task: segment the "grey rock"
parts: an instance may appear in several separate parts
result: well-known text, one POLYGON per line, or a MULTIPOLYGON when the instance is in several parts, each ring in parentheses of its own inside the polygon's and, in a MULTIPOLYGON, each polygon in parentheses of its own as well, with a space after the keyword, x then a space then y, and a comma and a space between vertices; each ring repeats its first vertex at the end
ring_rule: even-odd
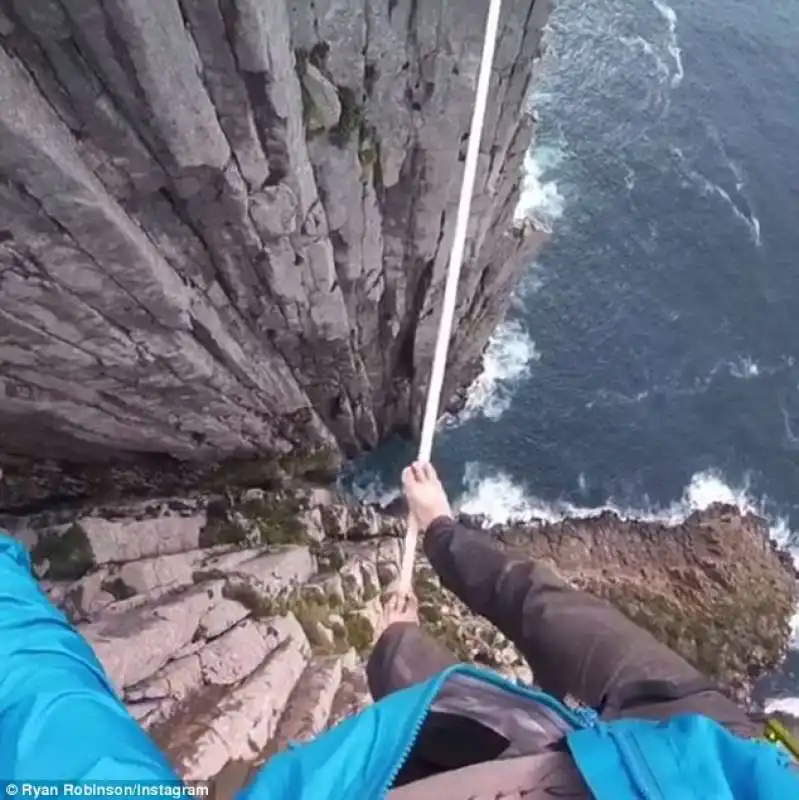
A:
POLYGON ((231 573, 235 572, 239 565, 251 560, 262 553, 261 549, 244 549, 218 554, 209 554, 197 567, 198 573, 202 574, 206 573, 210 575, 217 574, 231 573))
POLYGON ((271 594, 276 595, 285 590, 293 588, 308 581, 316 570, 316 563, 314 558, 307 547, 284 547, 276 552, 272 552, 252 558, 237 565, 235 572, 236 576, 253 579, 268 589, 271 594))
POLYGON ((346 601, 346 598, 342 576, 336 573, 317 576, 302 587, 302 593, 308 600, 322 604, 343 606, 346 601))
POLYGON ((357 669, 362 663, 357 651, 353 648, 352 648, 343 655, 340 658, 343 670, 351 672, 357 669))
POLYGON ((202 514, 192 517, 167 516, 153 519, 137 520, 133 519, 111 520, 99 517, 86 517, 79 520, 79 525, 85 536, 96 564, 129 562, 154 556, 179 553, 197 549, 200 543, 200 535, 207 522, 206 516, 202 514))
POLYGON ((230 760, 253 761, 272 737, 293 689, 309 661, 310 649, 307 641, 300 630, 301 637, 293 636, 285 641, 274 654, 245 681, 227 693, 222 701, 207 716, 196 719, 172 741, 166 752, 175 752, 176 767, 185 780, 206 780, 218 774, 230 760))
POLYGON ((7 36, 11 34, 14 29, 14 25, 8 17, 0 10, 0 35, 7 36))
POLYGON ((337 502, 337 495, 333 490, 322 487, 318 487, 311 490, 308 494, 308 503, 311 508, 315 508, 319 507, 332 505, 337 502))
POLYGON ((244 492, 241 499, 243 503, 262 502, 266 495, 265 491, 263 489, 255 488, 251 488, 244 492))
POLYGON ((361 602, 364 598, 364 573, 362 569, 362 561, 357 557, 352 557, 342 566, 339 572, 343 587, 345 597, 351 602, 361 602))
POLYGON ((297 230, 299 209, 297 199, 290 187, 284 183, 274 187, 267 187, 250 197, 250 214, 259 233, 265 238, 270 239, 292 234, 297 230))
POLYGON ((363 560, 360 565, 363 579, 364 593, 365 597, 369 598, 373 598, 380 594, 381 588, 381 583, 378 572, 377 565, 372 561, 363 560))
POLYGON ((375 555, 375 561, 379 580, 381 587, 385 588, 398 579, 401 570, 402 554, 402 544, 399 538, 383 539, 379 541, 375 555))
POLYGON ((182 702, 201 687, 203 682, 203 674, 201 661, 197 655, 193 654, 172 661, 145 681, 132 686, 124 691, 124 697, 127 703, 134 703, 170 700, 176 703, 182 702))
POLYGON ((204 682, 213 685, 233 685, 249 675, 262 663, 272 648, 261 627, 252 621, 247 620, 210 643, 200 652, 199 656, 204 682))
POLYGON ((78 629, 91 645, 115 685, 121 689, 139 682, 153 674, 164 665, 183 647, 193 639, 201 619, 213 602, 213 592, 203 588, 190 590, 181 596, 140 608, 124 614, 112 615, 100 621, 82 626, 78 629))
POLYGON ((357 714, 373 702, 369 692, 367 679, 364 666, 360 664, 351 670, 345 669, 339 689, 334 698, 328 723, 329 729, 334 727, 344 720, 357 714))
MULTIPOLYGON (((469 125, 485 8, 475 0, 419 7, 410 0, 370 4, 331 0, 303 3, 277 1, 124 0, 15 0, 1 17, 0 76, 6 101, 0 109, 0 170, 8 180, 0 188, 0 362, 0 425, 4 432, 0 459, 14 486, 13 502, 56 494, 72 479, 59 462, 106 462, 115 457, 149 470, 151 455, 201 462, 235 456, 275 456, 298 448, 332 446, 352 455, 403 426, 418 427, 432 354, 459 189, 459 149, 469 125)), ((504 313, 516 279, 543 235, 532 223, 513 227, 521 164, 533 131, 524 111, 550 3, 508 0, 504 10, 470 233, 445 394, 448 398, 470 380, 492 329, 504 313)))
POLYGON ((290 744, 308 741, 324 731, 330 716, 334 699, 341 683, 342 673, 342 662, 338 657, 313 658, 298 682, 275 732, 273 741, 276 751, 280 752, 290 744))
POLYGON ((223 596, 200 620, 199 631, 205 639, 214 639, 250 615, 250 610, 240 602, 223 596))
POLYGON ((299 517, 300 521, 305 527, 306 533, 309 538, 317 542, 322 542, 325 538, 325 532, 323 519, 321 509, 317 508, 313 508, 305 512, 299 517))
POLYGON ((305 623, 305 631, 310 643, 316 647, 321 647, 329 650, 335 647, 336 641, 335 635, 331 628, 320 621, 311 619, 305 623))
POLYGON ((76 582, 69 584, 60 600, 53 598, 68 614, 75 621, 89 619, 96 613, 112 604, 117 598, 110 592, 105 589, 109 576, 109 569, 100 569, 85 576, 76 582))
POLYGON ((202 551, 193 551, 189 552, 149 558, 131 562, 109 572, 107 582, 117 582, 128 591, 135 594, 145 594, 155 589, 173 589, 192 584, 194 571, 198 561, 202 558, 202 551))
MULTIPOLYGON (((292 639, 301 645, 304 641, 304 634, 296 618, 290 615, 286 617, 246 624, 240 633, 235 630, 210 645, 202 643, 197 653, 175 658, 149 678, 125 689, 124 700, 132 707, 146 705, 146 710, 142 709, 137 717, 146 729, 157 729, 167 723, 191 702, 209 692, 230 691, 228 687, 254 672, 265 658, 292 639), (250 651, 249 647, 255 647, 258 660, 250 651)), ((187 716, 190 730, 197 717, 196 712, 187 716)), ((178 740, 183 733, 179 730, 169 734, 178 740)))
POLYGON ((159 710, 161 703, 156 700, 145 700, 145 701, 127 704, 128 709, 133 717, 141 724, 145 724, 146 720, 159 710))
POLYGON ((301 78, 303 87, 307 93, 307 110, 309 130, 316 131, 333 128, 338 124, 342 113, 341 102, 336 88, 330 80, 326 78, 322 72, 312 64, 308 62, 301 78))

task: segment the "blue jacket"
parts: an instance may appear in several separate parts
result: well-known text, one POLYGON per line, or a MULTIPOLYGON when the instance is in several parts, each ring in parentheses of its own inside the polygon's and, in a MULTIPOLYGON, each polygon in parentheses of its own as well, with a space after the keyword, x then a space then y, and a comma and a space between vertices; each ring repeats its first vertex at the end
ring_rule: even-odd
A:
MULTIPOLYGON (((467 666, 452 667, 429 681, 386 698, 312 742, 274 757, 242 794, 240 800, 338 800, 382 798, 410 752, 427 713, 441 686, 457 672, 472 675, 512 693, 526 694, 560 714, 573 730, 567 742, 578 766, 598 800, 768 800, 799 797, 799 778, 774 745, 742 740, 706 718, 687 716, 666 722, 624 721, 605 724, 575 713, 547 695, 503 680, 497 674, 467 666)), ((178 782, 177 777, 160 751, 121 704, 91 648, 41 592, 31 572, 28 556, 15 541, 0 535, 0 780, 90 781, 95 780, 178 782)))
POLYGON ((667 722, 628 720, 604 723, 576 714, 548 695, 506 681, 494 673, 469 666, 455 666, 422 684, 388 697, 310 743, 278 755, 267 764, 239 800, 260 800, 264 798, 290 798, 298 800, 343 800, 347 798, 382 798, 407 757, 431 704, 442 684, 455 673, 467 673, 504 687, 509 692, 528 694, 556 711, 577 730, 566 738, 572 755, 597 800, 779 800, 799 797, 799 777, 788 760, 774 745, 741 739, 707 718, 696 716, 677 717, 667 722))

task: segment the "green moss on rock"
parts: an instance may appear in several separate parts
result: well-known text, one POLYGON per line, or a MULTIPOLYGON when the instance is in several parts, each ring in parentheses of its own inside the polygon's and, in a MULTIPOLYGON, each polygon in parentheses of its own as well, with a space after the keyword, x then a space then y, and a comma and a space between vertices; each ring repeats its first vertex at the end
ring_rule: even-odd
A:
POLYGON ((337 86, 342 112, 338 125, 330 131, 331 141, 338 146, 343 148, 358 138, 364 118, 364 110, 354 90, 345 86, 337 86))
POLYGON ((459 623, 455 620, 451 618, 444 618, 434 626, 435 630, 434 635, 460 660, 466 662, 471 662, 471 654, 465 640, 459 623))
POLYGON ((216 490, 225 490, 229 488, 261 488, 274 490, 282 486, 285 477, 281 466, 281 462, 275 457, 250 459, 228 459, 219 465, 209 480, 209 487, 216 490))
POLYGON ((732 690, 743 688, 747 678, 756 678, 776 666, 782 653, 781 642, 789 633, 772 624, 776 617, 790 618, 791 609, 787 607, 781 611, 775 607, 775 598, 753 583, 750 592, 741 587, 735 596, 721 593, 705 597, 701 603, 695 598, 668 597, 649 591, 637 584, 623 583, 619 584, 593 584, 585 588, 610 601, 627 616, 693 664, 707 677, 732 690), (761 623, 768 619, 767 630, 761 623))
POLYGON ((244 543, 247 537, 246 532, 242 527, 233 521, 227 518, 209 518, 206 524, 200 532, 198 545, 202 548, 208 548, 217 545, 238 545, 244 543))
POLYGON ((240 513, 255 523, 259 532, 260 542, 265 545, 283 545, 288 544, 307 545, 309 540, 305 526, 298 517, 304 509, 303 501, 293 494, 268 495, 262 499, 249 501, 236 508, 240 513))
POLYGON ((430 603, 422 603, 419 608, 419 612, 421 619, 430 624, 434 625, 442 621, 442 613, 437 605, 430 603))
POLYGON ((102 584, 102 589, 110 594, 117 600, 126 600, 136 595, 136 590, 127 585, 120 577, 105 580, 102 584))
POLYGON ((414 591, 420 603, 427 601, 431 603, 438 603, 442 600, 443 594, 441 586, 435 579, 424 574, 418 571, 414 578, 414 591))
POLYGON ((323 543, 317 555, 319 570, 322 574, 339 572, 346 562, 346 556, 341 545, 327 541, 323 543))
POLYGON ((309 450, 301 450, 282 456, 280 460, 280 466, 291 476, 304 478, 310 481, 326 484, 332 483, 336 480, 341 463, 339 453, 331 446, 324 446, 309 450))
POLYGON ((346 628, 348 641, 350 646, 355 648, 360 653, 364 653, 372 646, 375 632, 372 623, 362 615, 353 612, 349 612, 344 614, 344 620, 346 628))
POLYGON ((286 598, 271 597, 264 594, 246 581, 229 581, 223 588, 222 594, 225 598, 239 602, 248 610, 253 618, 260 619, 281 615, 286 613, 289 604, 286 598))
POLYGON ((73 524, 63 535, 53 535, 44 537, 38 541, 31 554, 33 563, 37 565, 48 563, 49 567, 46 574, 49 579, 64 580, 78 579, 88 572, 95 564, 94 554, 86 534, 79 524, 73 524))
POLYGON ((314 601, 297 598, 289 603, 289 610, 293 612, 302 626, 311 645, 315 649, 327 647, 328 643, 319 634, 319 626, 327 624, 331 611, 327 605, 314 601))
POLYGON ((380 592, 374 586, 371 581, 364 581, 364 585, 363 598, 364 602, 368 602, 374 599, 379 596, 380 592))

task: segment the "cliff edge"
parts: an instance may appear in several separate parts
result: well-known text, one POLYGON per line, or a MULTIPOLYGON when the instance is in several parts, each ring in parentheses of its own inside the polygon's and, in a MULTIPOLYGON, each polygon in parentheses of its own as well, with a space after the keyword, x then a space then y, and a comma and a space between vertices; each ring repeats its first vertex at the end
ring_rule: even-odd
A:
MULTIPOLYGON (((0 0, 0 462, 12 467, 15 455, 83 462, 144 453, 213 461, 232 455, 272 455, 325 446, 349 456, 417 423, 430 364, 469 127, 486 11, 484 2, 297 0, 0 0)), ((525 107, 550 0, 507 0, 503 13, 446 395, 468 381, 525 259, 543 236, 531 224, 513 225, 522 161, 533 131, 525 107)))

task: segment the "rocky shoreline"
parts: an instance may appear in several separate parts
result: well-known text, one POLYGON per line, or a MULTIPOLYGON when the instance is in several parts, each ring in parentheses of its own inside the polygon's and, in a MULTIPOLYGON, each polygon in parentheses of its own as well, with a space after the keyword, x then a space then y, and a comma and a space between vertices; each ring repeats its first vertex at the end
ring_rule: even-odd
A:
MULTIPOLYGON (((222 795, 232 793, 260 763, 292 741, 307 740, 370 702, 363 661, 381 628, 381 592, 398 574, 403 523, 307 479, 283 476, 251 486, 124 502, 71 504, 29 515, 3 516, 0 525, 29 547, 42 586, 92 644, 133 715, 148 729, 186 778, 215 780, 222 795)), ((522 557, 548 560, 567 580, 609 600, 698 665, 737 699, 748 702, 755 681, 782 661, 790 639, 790 621, 797 596, 796 576, 789 558, 771 545, 764 522, 718 505, 674 527, 624 520, 607 513, 592 519, 493 528, 485 534, 522 557)), ((462 659, 478 662, 525 682, 534 679, 513 645, 444 590, 420 553, 415 578, 422 623, 462 659)))

